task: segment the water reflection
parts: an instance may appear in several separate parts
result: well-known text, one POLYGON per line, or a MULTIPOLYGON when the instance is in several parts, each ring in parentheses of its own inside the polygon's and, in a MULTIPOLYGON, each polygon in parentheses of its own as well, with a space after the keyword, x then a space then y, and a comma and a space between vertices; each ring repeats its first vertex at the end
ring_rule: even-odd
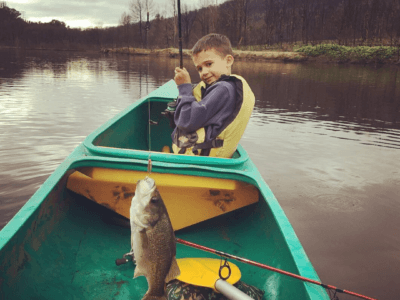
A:
POLYGON ((385 280, 380 276, 373 275, 383 272, 390 278, 396 275, 400 266, 399 260, 394 258, 393 253, 400 253, 400 244, 397 232, 400 228, 400 220, 392 210, 400 214, 398 196, 400 192, 400 163, 399 159, 400 137, 399 123, 400 85, 397 68, 387 67, 376 68, 370 67, 350 66, 240 63, 234 66, 250 83, 256 95, 256 109, 246 133, 241 142, 248 151, 282 206, 323 282, 327 282, 381 299, 396 299, 400 290, 390 288, 394 283, 393 279, 385 280))
MULTIPOLYGON (((235 62, 233 71, 247 79, 256 96, 256 107, 241 143, 245 147, 282 206, 323 282, 329 283, 380 298, 395 299, 400 292, 400 288, 380 276, 379 268, 370 262, 379 262, 390 278, 395 278, 400 267, 396 254, 400 252, 400 242, 398 238, 400 205, 400 162, 398 158, 400 145, 400 78, 398 68, 379 67, 241 62, 235 62), (368 264, 368 275, 363 274, 368 264)), ((178 60, 160 57, 110 56, 94 53, 50 52, 19 52, 0 49, 0 228, 4 226, 54 170, 86 136, 110 118, 173 77, 178 60)), ((191 61, 183 60, 194 82, 198 81, 199 77, 191 61)))
POLYGON ((371 67, 351 66, 299 65, 239 63, 238 72, 245 75, 257 96, 257 106, 262 112, 266 109, 274 108, 292 112, 302 111, 315 112, 318 120, 343 121, 350 121, 377 127, 396 128, 400 127, 398 112, 400 108, 400 80, 398 67, 383 67, 375 70, 371 67))
POLYGON ((154 76, 148 73, 149 68, 154 68, 154 63, 147 59, 128 57, 117 58, 84 53, 32 51, 24 53, 6 50, 2 50, 0 57, 0 126, 2 133, 0 137, 0 228, 4 226, 54 170, 87 135, 106 121, 138 99, 143 97, 170 78, 163 78, 162 72, 155 72, 154 76))
POLYGON ((267 64, 239 62, 234 68, 248 80, 253 89, 257 99, 255 117, 258 122, 267 124, 271 122, 286 123, 298 123, 313 122, 315 126, 314 134, 328 134, 333 138, 353 139, 365 144, 400 149, 399 131, 391 129, 400 129, 400 82, 399 71, 397 67, 383 67, 379 68, 358 66, 347 66, 287 64, 267 63, 267 64), (347 132, 354 132, 357 136, 348 136, 347 132))

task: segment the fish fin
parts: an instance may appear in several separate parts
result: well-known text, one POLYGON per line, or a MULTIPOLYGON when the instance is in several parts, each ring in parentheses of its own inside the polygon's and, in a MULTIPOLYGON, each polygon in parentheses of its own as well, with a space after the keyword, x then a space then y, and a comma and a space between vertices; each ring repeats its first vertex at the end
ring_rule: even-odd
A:
POLYGON ((180 275, 180 270, 178 264, 176 260, 176 259, 175 255, 172 260, 171 265, 169 272, 166 277, 165 282, 168 282, 174 279, 178 276, 180 275))
POLYGON ((146 273, 142 271, 138 265, 137 265, 135 269, 133 278, 135 278, 141 276, 146 276, 146 273))
POLYGON ((165 295, 161 296, 158 296, 150 295, 146 293, 142 299, 143 300, 167 300, 167 297, 165 295))

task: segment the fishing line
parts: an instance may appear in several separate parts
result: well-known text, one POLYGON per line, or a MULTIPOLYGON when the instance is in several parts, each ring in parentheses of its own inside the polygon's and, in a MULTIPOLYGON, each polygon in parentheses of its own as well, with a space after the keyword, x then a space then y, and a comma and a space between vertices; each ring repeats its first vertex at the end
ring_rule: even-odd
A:
MULTIPOLYGON (((179 35, 178 39, 179 45, 179 55, 180 63, 179 63, 181 70, 183 67, 183 59, 182 40, 181 19, 181 9, 180 0, 177 0, 178 18, 178 29, 179 35)), ((148 128, 149 126, 148 133, 148 142, 149 150, 148 163, 148 169, 147 167, 148 175, 146 176, 150 176, 152 168, 151 153, 151 111, 150 98, 148 98, 148 128)), ((146 78, 147 95, 148 93, 148 81, 147 77, 149 72, 149 61, 148 59, 146 78)), ((176 30, 174 25, 174 43, 175 45, 176 34, 176 30)), ((176 60, 175 62, 175 69, 176 67, 176 60)))
MULTIPOLYGON (((147 170, 148 174, 147 177, 149 177, 151 173, 152 169, 151 152, 151 124, 152 126, 151 117, 151 108, 150 99, 148 96, 148 146, 149 150, 148 163, 147 170)), ((149 9, 147 6, 147 13, 146 34, 146 47, 148 51, 148 33, 150 25, 149 20, 149 9)), ((149 67, 150 57, 148 57, 147 60, 146 84, 146 91, 147 95, 149 94, 148 87, 148 83, 149 67)))
POLYGON ((150 98, 148 98, 148 144, 149 148, 148 163, 147 169, 148 175, 146 176, 150 176, 152 168, 151 153, 151 117, 151 113, 150 98))
MULTIPOLYGON (((148 97, 148 144, 149 150, 148 163, 147 170, 148 174, 147 177, 150 176, 152 168, 151 153, 151 112, 150 97, 148 97)), ((148 82, 149 64, 149 56, 148 59, 147 63, 146 82, 146 90, 148 96, 148 82)))

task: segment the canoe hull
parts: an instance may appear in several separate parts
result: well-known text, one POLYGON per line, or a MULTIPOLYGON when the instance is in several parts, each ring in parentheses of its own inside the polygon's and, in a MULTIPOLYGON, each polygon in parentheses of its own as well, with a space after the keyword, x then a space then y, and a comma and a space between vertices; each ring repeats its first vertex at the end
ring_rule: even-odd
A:
MULTIPOLYGON (((115 117, 87 138, 54 172, 15 216, 0 232, 0 299, 141 299, 147 290, 147 282, 144 276, 133 280, 134 265, 130 263, 120 266, 115 266, 115 260, 130 251, 130 230, 120 220, 120 215, 96 202, 76 187, 67 186, 73 172, 98 168, 130 176, 134 173, 139 176, 146 173, 148 155, 136 150, 107 148, 107 139, 115 144, 121 143, 114 136, 109 138, 105 132, 114 132, 131 117, 133 113, 147 98, 115 117), (100 136, 105 145, 95 145, 100 136)), ((315 280, 319 279, 281 207, 244 150, 239 146, 236 158, 230 159, 177 157, 171 154, 152 154, 153 172, 161 186, 164 177, 179 175, 200 177, 206 182, 205 186, 215 184, 217 180, 227 180, 224 189, 228 190, 237 183, 246 186, 257 192, 257 202, 222 214, 176 231, 177 237, 304 276, 315 280)), ((324 289, 283 275, 260 269, 241 263, 237 263, 242 275, 242 281, 265 290, 265 299, 330 299, 324 289)), ((212 254, 177 244, 177 258, 192 257, 213 257, 212 254)), ((170 95, 171 84, 148 97, 170 95)), ((127 195, 128 200, 134 187, 133 183, 127 195)), ((172 100, 156 98, 156 102, 172 100)), ((168 187, 161 194, 167 193, 168 187)))

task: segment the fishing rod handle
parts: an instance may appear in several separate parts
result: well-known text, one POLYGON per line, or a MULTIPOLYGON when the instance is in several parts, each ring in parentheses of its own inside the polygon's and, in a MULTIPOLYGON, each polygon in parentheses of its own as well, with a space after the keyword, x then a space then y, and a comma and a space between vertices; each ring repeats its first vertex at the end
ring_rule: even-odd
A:
POLYGON ((116 259, 115 262, 117 266, 124 264, 126 264, 129 260, 125 258, 120 258, 122 259, 116 259))
POLYGON ((229 283, 222 279, 218 279, 215 284, 215 287, 217 291, 218 291, 231 300, 255 300, 249 296, 229 283))

